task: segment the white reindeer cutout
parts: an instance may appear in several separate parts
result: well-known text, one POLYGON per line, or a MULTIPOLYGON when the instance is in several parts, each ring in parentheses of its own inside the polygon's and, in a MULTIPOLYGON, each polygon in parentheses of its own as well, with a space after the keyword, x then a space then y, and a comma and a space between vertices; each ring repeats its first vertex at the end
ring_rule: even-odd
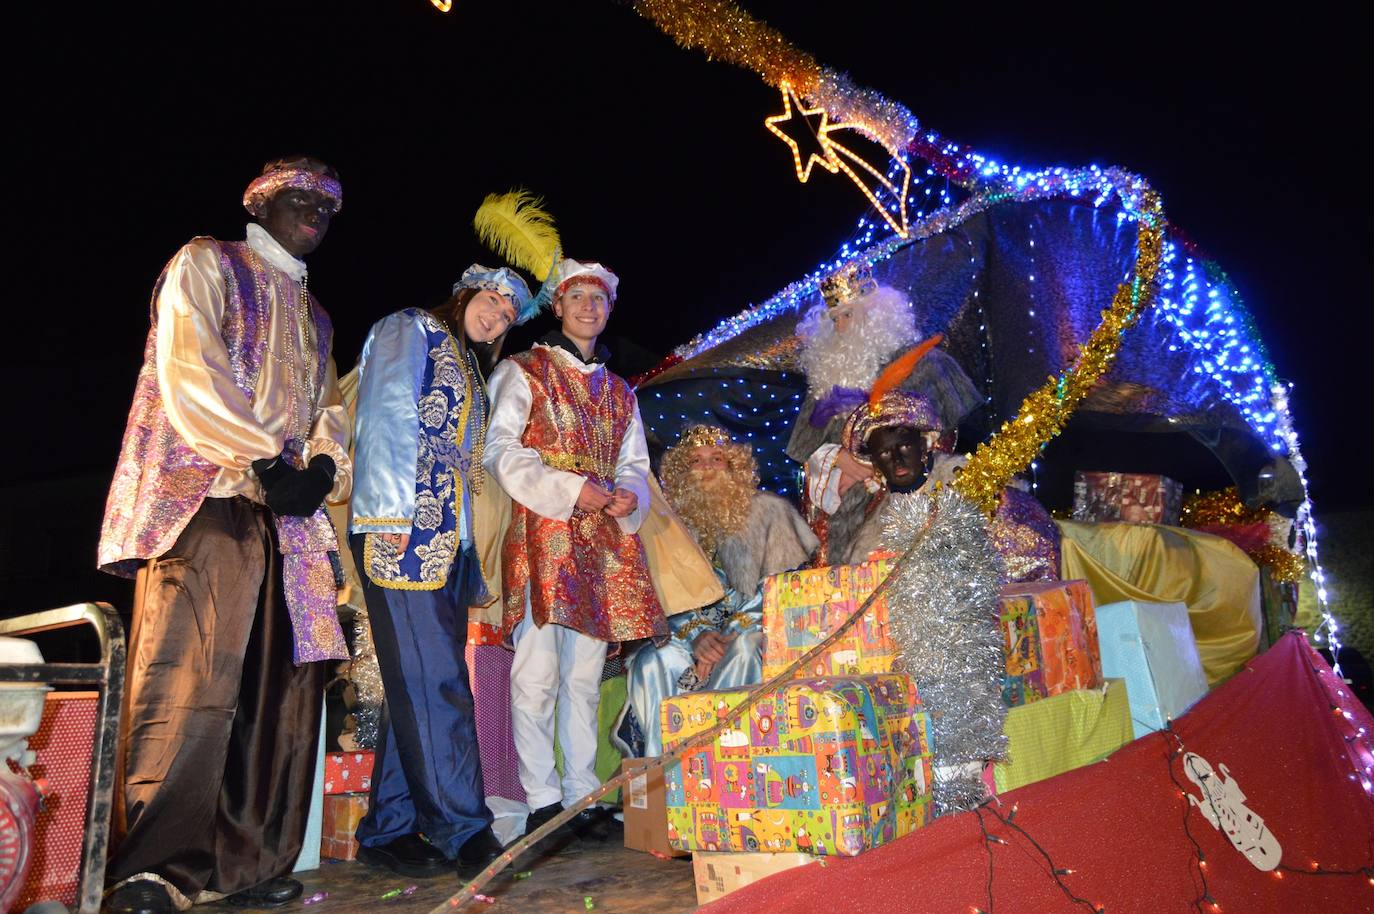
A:
POLYGON ((1279 865, 1283 851, 1276 837, 1267 828, 1262 818, 1244 805, 1246 797, 1224 763, 1218 765, 1219 775, 1207 760, 1196 754, 1189 752, 1184 755, 1183 764, 1186 777, 1202 790, 1203 799, 1188 793, 1189 802, 1197 808, 1212 826, 1225 834, 1237 850, 1260 871, 1271 871, 1279 865))

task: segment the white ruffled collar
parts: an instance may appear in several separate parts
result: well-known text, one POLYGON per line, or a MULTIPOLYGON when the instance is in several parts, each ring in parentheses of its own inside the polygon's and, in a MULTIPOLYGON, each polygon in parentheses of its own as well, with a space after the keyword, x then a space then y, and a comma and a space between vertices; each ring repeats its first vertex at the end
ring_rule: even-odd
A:
POLYGON ((305 263, 292 255, 265 229, 257 223, 248 223, 246 231, 246 239, 251 248, 273 266, 285 273, 293 280, 300 281, 307 273, 307 268, 305 263))

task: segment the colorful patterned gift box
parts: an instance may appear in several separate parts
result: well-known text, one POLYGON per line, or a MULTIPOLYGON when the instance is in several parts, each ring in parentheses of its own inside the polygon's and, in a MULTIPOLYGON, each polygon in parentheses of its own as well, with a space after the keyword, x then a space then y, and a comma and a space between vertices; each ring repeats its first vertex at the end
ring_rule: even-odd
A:
POLYGON ((1093 597, 1089 584, 1082 579, 1009 585, 1002 590, 999 603, 999 619, 1003 635, 1006 667, 1003 679, 1003 699, 1008 706, 1014 707, 1072 690, 1095 688, 1102 684, 1102 669, 1093 597))
POLYGON ((1073 519, 1081 521, 1147 523, 1175 526, 1179 524, 1182 501, 1182 486, 1177 482, 1162 475, 1079 471, 1075 473, 1073 519))
MULTIPOLYGON (((778 674, 821 641, 850 617, 885 579, 895 559, 888 556, 853 565, 840 565, 782 573, 765 579, 763 613, 767 641, 763 660, 765 680, 778 674)), ((797 671, 797 678, 820 676, 847 676, 887 673, 892 669, 896 649, 887 633, 888 609, 885 598, 879 598, 852 631, 804 669, 797 671)))
MULTIPOLYGON (((724 731, 710 744, 691 751, 666 768, 665 783, 669 843, 678 850, 791 852, 852 856, 923 827, 930 817, 931 753, 928 717, 909 678, 899 673, 847 678, 794 680, 756 703, 737 727, 724 731)), ((665 750, 710 727, 747 696, 747 689, 689 693, 665 699, 661 706, 665 750)))

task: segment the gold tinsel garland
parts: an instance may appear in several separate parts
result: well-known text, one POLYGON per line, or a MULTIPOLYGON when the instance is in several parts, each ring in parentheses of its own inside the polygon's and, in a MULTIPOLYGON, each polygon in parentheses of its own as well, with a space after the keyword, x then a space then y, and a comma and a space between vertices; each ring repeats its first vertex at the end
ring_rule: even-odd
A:
POLYGON ((751 70, 775 87, 787 82, 802 96, 810 94, 818 86, 822 67, 814 57, 792 45, 783 35, 752 16, 735 3, 724 0, 635 0, 633 6, 638 13, 651 21, 680 46, 704 51, 708 59, 719 60, 751 70))
POLYGON ((1180 525, 1189 528, 1211 525, 1268 523, 1273 512, 1263 509, 1253 509, 1245 506, 1235 486, 1216 491, 1189 495, 1183 501, 1180 513, 1180 525))
POLYGON ((748 13, 736 3, 723 0, 634 0, 633 8, 683 48, 702 50, 709 59, 722 61, 756 72, 766 83, 779 88, 786 84, 812 107, 824 108, 833 123, 847 123, 890 149, 904 149, 914 137, 919 124, 909 109, 876 91, 854 84, 846 74, 821 65, 813 56, 791 44, 782 34, 748 13))
POLYGON ((1024 471, 1048 441, 1060 433, 1079 403, 1111 366, 1120 346, 1122 336, 1154 300, 1165 225, 1162 204, 1157 194, 1146 189, 1141 196, 1135 275, 1118 286, 1109 308, 1102 313, 1103 320, 1080 348, 1078 360, 1057 378, 1053 377, 1026 397, 1016 417, 1005 423, 989 441, 979 445, 953 486, 988 513, 993 512, 1004 488, 1017 473, 1024 471))
MULTIPOLYGON (((1243 525, 1264 524, 1273 529, 1276 524, 1284 526, 1277 514, 1271 510, 1251 508, 1245 505, 1234 486, 1218 491, 1194 494, 1185 498, 1181 511, 1181 525, 1188 528, 1222 525, 1243 525)), ((1275 542, 1270 542, 1246 554, 1259 566, 1268 568, 1274 581, 1280 583, 1296 583, 1302 578, 1306 570, 1306 563, 1302 556, 1275 542)))
POLYGON ((1302 557, 1278 545, 1270 544, 1248 554, 1259 566, 1269 568, 1273 580, 1278 583, 1298 583, 1306 573, 1307 564, 1302 557))

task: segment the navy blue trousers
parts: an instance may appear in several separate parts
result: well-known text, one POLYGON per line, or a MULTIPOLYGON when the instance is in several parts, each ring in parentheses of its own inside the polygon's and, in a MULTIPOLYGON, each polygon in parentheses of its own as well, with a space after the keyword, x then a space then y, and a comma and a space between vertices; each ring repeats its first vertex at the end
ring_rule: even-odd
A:
MULTIPOLYGON (((362 574, 364 594, 386 697, 372 779, 369 811, 357 827, 356 838, 363 846, 380 846, 405 835, 418 832, 453 859, 465 841, 490 824, 493 818, 486 806, 473 701, 464 653, 467 631, 469 596, 481 587, 479 562, 471 548, 461 549, 445 586, 435 591, 404 590, 378 587, 362 574)), ((361 535, 350 538, 358 569, 364 568, 361 535)))

